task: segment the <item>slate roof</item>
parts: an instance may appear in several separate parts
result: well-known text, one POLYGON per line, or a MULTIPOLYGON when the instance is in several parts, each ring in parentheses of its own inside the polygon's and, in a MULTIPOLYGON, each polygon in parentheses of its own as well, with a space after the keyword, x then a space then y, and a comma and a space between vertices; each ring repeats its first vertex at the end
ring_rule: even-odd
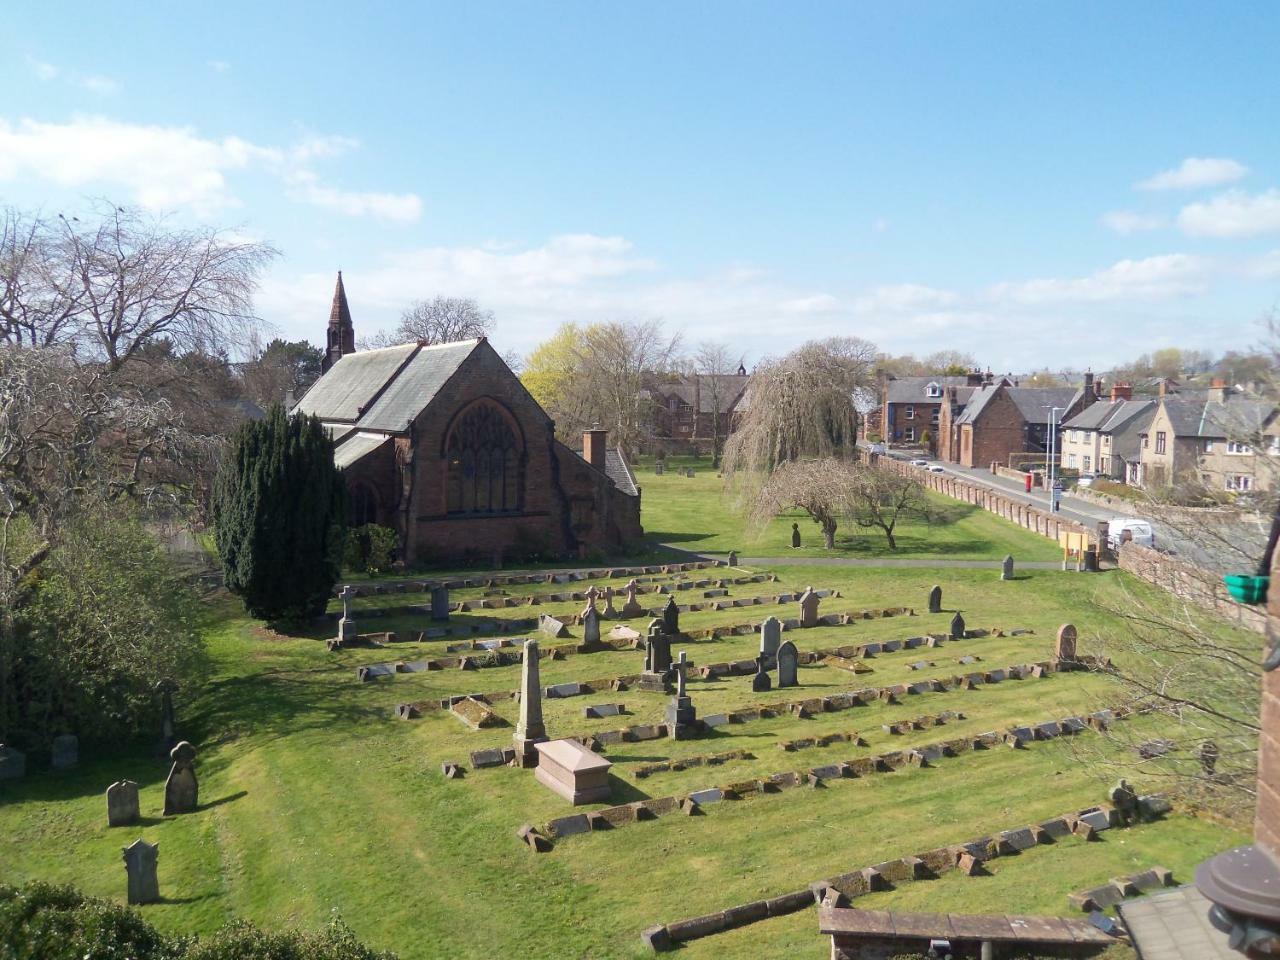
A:
MULTIPOLYGON (((885 403, 940 403, 945 399, 946 387, 953 386, 963 388, 971 394, 974 388, 970 387, 966 376, 913 376, 890 379, 886 382, 885 403), (929 397, 926 392, 929 384, 936 384, 942 388, 942 395, 937 397, 929 397)), ((962 402, 968 399, 968 395, 963 395, 963 391, 958 391, 958 399, 962 402)))
POLYGON ((697 379, 703 381, 699 390, 694 377, 683 378, 675 383, 661 384, 654 387, 654 391, 664 397, 677 396, 686 404, 692 407, 696 398, 698 402, 698 413, 712 413, 718 405, 720 414, 729 413, 745 391, 749 376, 733 374, 722 375, 698 375, 697 379), (718 393, 718 404, 713 403, 713 393, 718 393), (706 381, 713 380, 717 381, 717 385, 708 385, 706 381))
POLYGON ((1263 401, 1235 396, 1222 401, 1199 397, 1189 398, 1182 395, 1163 398, 1162 404, 1170 420, 1176 437, 1190 437, 1210 439, 1245 438, 1259 434, 1276 413, 1276 405, 1263 401))
POLYGON ((1156 409, 1156 402, 1151 398, 1095 402, 1070 420, 1063 423, 1063 428, 1074 429, 1095 430, 1104 433, 1110 433, 1129 426, 1136 420, 1144 418, 1148 424, 1156 409))
POLYGON ((385 435, 371 434, 356 434, 345 439, 337 446, 334 456, 335 465, 339 470, 344 469, 387 443, 391 442, 391 438, 385 435))
POLYGON ((634 475, 620 449, 606 450, 606 473, 620 491, 631 496, 638 496, 639 492, 634 475))
POLYGON ((1082 396, 1082 390, 1074 388, 1044 388, 1007 386, 1002 381, 975 389, 960 415, 955 419, 957 424, 974 423, 1002 386, 1025 421, 1032 423, 1049 423, 1052 407, 1067 409, 1082 396))
POLYGON ((1194 886, 1189 885, 1164 893, 1150 895, 1118 905, 1118 911, 1142 960, 1238 960, 1241 955, 1230 948, 1227 934, 1217 929, 1209 918, 1212 905, 1194 886))

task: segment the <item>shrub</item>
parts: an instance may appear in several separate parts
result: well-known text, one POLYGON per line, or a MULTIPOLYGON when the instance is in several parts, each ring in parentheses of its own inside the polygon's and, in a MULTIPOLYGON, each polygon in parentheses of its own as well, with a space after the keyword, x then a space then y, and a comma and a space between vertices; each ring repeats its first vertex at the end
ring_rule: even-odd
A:
POLYGON ((398 533, 392 528, 375 524, 369 524, 361 527, 352 528, 347 531, 344 553, 344 568, 356 572, 368 572, 376 575, 390 569, 398 547, 398 533))

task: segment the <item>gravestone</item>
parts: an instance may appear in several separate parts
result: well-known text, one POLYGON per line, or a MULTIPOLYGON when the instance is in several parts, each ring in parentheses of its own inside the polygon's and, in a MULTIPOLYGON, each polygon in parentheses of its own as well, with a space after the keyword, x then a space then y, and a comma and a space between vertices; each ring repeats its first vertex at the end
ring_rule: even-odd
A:
POLYGON ((791 545, 793 549, 801 547, 801 538, 797 523, 793 522, 791 536, 791 545))
POLYGON ((781 642, 781 623, 776 617, 770 616, 761 623, 760 632, 760 654, 766 658, 766 663, 771 664, 775 662, 779 646, 781 642))
POLYGON ((354 588, 349 585, 345 585, 337 595, 342 603, 342 614, 338 626, 338 640, 340 644, 353 640, 356 636, 356 626, 351 614, 350 603, 356 594, 354 588))
POLYGON ((673 638, 679 635, 679 607, 673 594, 668 600, 662 611, 662 620, 665 632, 668 636, 673 638))
POLYGON ((654 471, 655 475, 660 476, 664 475, 665 469, 665 463, 661 460, 656 460, 654 466, 654 471))
POLYGON ((685 472, 685 476, 691 479, 695 477, 695 472, 693 468, 686 468, 685 472))
POLYGON ((1196 754, 1202 768, 1204 775, 1210 779, 1214 779, 1216 775, 1216 765, 1219 755, 1219 749, 1215 741, 1205 740, 1197 747, 1196 754))
POLYGON ((688 664, 686 652, 682 650, 674 666, 676 677, 676 691, 674 697, 667 707, 665 717, 670 737, 677 740, 692 738, 697 733, 696 710, 692 704, 691 698, 687 695, 687 678, 688 664))
POLYGON ((799 598, 800 614, 800 626, 804 628, 815 627, 819 625, 819 615, 818 611, 820 598, 810 585, 799 598))
POLYGON ((188 741, 181 741, 172 750, 170 756, 173 763, 165 784, 165 800, 163 812, 165 816, 195 812, 198 804, 198 782, 194 771, 193 764, 196 754, 195 748, 188 741))
POLYGON ((730 551, 728 558, 728 566, 735 569, 738 565, 738 554, 734 551, 730 551))
POLYGON ((608 801, 611 791, 609 780, 610 761, 597 755, 577 741, 567 739, 538 743, 535 748, 539 755, 535 775, 537 780, 575 805, 608 801))
POLYGON ((1115 787, 1110 791, 1109 798, 1117 812, 1122 826, 1127 826, 1135 822, 1138 818, 1138 797, 1136 793, 1124 778, 1121 778, 1115 787))
POLYGON ((593 605, 588 607, 583 616, 583 644, 599 644, 601 639, 599 613, 593 605))
POLYGON ((767 669, 765 657, 762 653, 756 659, 757 669, 752 681, 752 688, 753 692, 766 692, 772 689, 772 681, 767 669))
POLYGON ((129 904, 134 905, 146 904, 158 901, 160 897, 157 872, 158 854, 158 844, 151 844, 140 838, 127 847, 121 848, 127 872, 127 899, 129 904))
POLYGON ((604 592, 605 605, 602 612, 603 619, 614 619, 618 617, 618 613, 614 606, 613 601, 615 594, 614 588, 610 585, 607 585, 604 592))
POLYGON ((935 585, 930 591, 928 597, 928 612, 932 614, 942 613, 942 589, 940 585, 935 585))
POLYGON ((524 646, 520 693, 519 718, 514 735, 514 741, 517 764, 526 768, 536 766, 538 759, 536 745, 548 741, 542 712, 538 640, 527 640, 524 646))
POLYGON ((777 651, 778 679, 778 688, 798 686, 798 651, 793 641, 787 640, 780 644, 777 651))
POLYGON ((167 756, 177 742, 176 729, 176 719, 171 695, 179 689, 179 685, 172 679, 166 678, 156 682, 154 689, 161 696, 161 734, 158 744, 158 751, 160 756, 167 756))
POLYGON ((949 630, 950 639, 955 640, 965 639, 966 627, 965 621, 961 613, 957 611, 951 622, 949 630))
POLYGON ((634 577, 625 587, 627 598, 623 607, 622 614, 624 618, 633 618, 642 615, 644 611, 637 598, 638 584, 634 577))
POLYGON ((436 585, 431 590, 431 619, 437 621, 448 621, 450 612, 449 589, 444 585, 436 585))
POLYGON ((591 585, 583 595, 587 602, 587 606, 582 611, 581 616, 585 617, 588 611, 595 611, 596 607, 596 601, 601 594, 594 585, 591 585))
POLYGON ((653 692, 670 692, 669 676, 672 664, 671 653, 671 638, 666 634, 661 620, 655 619, 650 622, 645 643, 645 663, 643 671, 636 684, 638 689, 653 692))
POLYGON ((1014 559, 1011 555, 1007 555, 1003 558, 1001 570, 1001 579, 1005 581, 1013 580, 1014 574, 1014 559))
POLYGON ((54 738, 52 742, 52 767, 56 770, 65 770, 73 768, 78 765, 78 737, 71 734, 64 734, 54 738))
POLYGON ((140 816, 138 786, 135 782, 125 780, 114 783, 107 788, 106 795, 108 823, 109 827, 125 826, 137 823, 140 816))
POLYGON ((1060 626, 1056 634, 1054 660, 1060 663, 1076 663, 1076 652, 1077 630, 1072 624, 1068 623, 1060 626))
POLYGON ((0 781, 23 779, 25 775, 25 754, 0 742, 0 781))

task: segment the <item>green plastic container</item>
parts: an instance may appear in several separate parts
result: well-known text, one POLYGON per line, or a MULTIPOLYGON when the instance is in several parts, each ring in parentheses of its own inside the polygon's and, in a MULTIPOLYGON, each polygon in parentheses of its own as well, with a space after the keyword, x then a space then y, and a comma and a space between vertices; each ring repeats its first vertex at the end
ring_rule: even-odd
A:
POLYGON ((1269 583, 1269 576, 1238 575, 1225 575, 1223 580, 1231 596, 1238 601, 1245 604, 1258 605, 1266 602, 1269 583))

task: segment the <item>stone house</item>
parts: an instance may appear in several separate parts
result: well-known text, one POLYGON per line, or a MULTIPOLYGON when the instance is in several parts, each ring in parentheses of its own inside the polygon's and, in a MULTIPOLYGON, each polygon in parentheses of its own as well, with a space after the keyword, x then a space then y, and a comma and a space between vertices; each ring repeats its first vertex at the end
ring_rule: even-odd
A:
POLYGON ((658 438, 693 441, 727 437, 732 430, 734 418, 748 385, 749 377, 744 365, 740 365, 736 373, 711 375, 694 374, 666 382, 655 382, 647 388, 653 404, 653 435, 658 438))
POLYGON ((1134 480, 1137 485, 1155 489, 1196 482, 1211 491, 1238 493, 1275 490, 1277 486, 1277 466, 1280 462, 1280 425, 1275 404, 1246 395, 1217 381, 1209 390, 1161 395, 1151 421, 1142 435, 1140 462, 1134 480))
POLYGON ((564 557, 616 551, 641 538, 640 490, 621 451, 608 446, 605 430, 587 430, 580 452, 555 439, 554 424, 485 338, 429 346, 413 343, 376 350, 348 352, 350 315, 340 280, 330 322, 331 366, 299 401, 294 411, 319 417, 335 441, 335 459, 350 489, 350 524, 376 523, 397 529, 403 559, 410 563, 526 557, 564 557))
POLYGON ((939 446, 938 436, 942 409, 948 398, 947 390, 955 388, 955 402, 966 403, 973 390, 990 378, 976 371, 965 376, 930 376, 888 377, 882 383, 879 432, 887 444, 923 444, 936 453, 939 446))
POLYGON ((1081 388, 1043 388, 1021 387, 1007 377, 973 389, 967 402, 961 402, 957 387, 947 388, 947 399, 940 412, 939 431, 939 457, 963 466, 985 468, 994 463, 1017 466, 1019 455, 1041 463, 1049 454, 1049 438, 1051 422, 1055 416, 1058 423, 1073 417, 1097 399, 1092 374, 1086 373, 1081 388))
POLYGON ((1109 401, 1099 401, 1090 405, 1074 417, 1062 423, 1061 464, 1066 469, 1089 473, 1123 482, 1131 482, 1139 471, 1142 436, 1154 417, 1156 402, 1154 398, 1132 398, 1132 391, 1129 385, 1116 384, 1112 387, 1109 401))

